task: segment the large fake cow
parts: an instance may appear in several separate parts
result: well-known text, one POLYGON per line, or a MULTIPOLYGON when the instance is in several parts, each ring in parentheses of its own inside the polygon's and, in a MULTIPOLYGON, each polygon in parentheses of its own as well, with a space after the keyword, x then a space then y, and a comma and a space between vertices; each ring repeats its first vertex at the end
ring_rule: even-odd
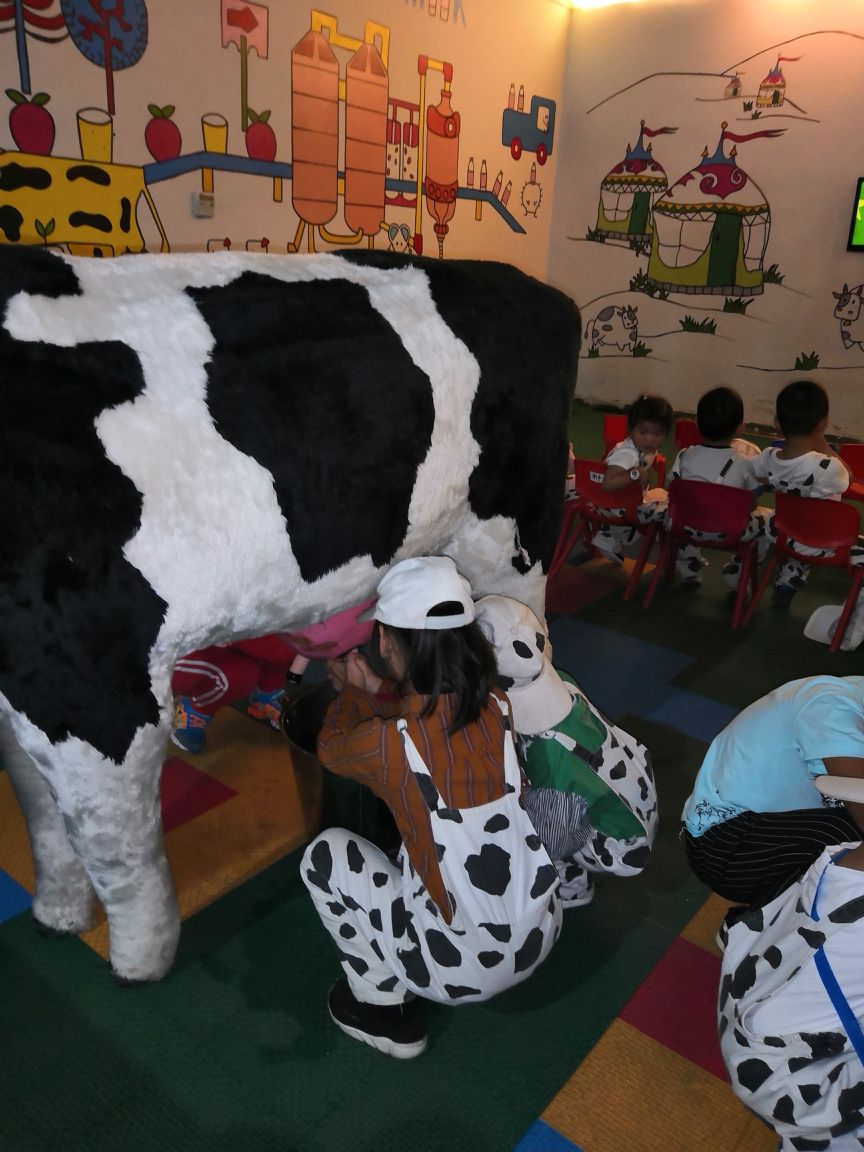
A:
POLYGON ((94 891, 108 915, 113 971, 127 981, 159 978, 172 963, 180 924, 161 833, 157 790, 171 712, 171 671, 180 654, 216 642, 305 626, 367 598, 390 563, 415 553, 447 552, 479 594, 510 593, 543 613, 544 569, 554 545, 566 472, 566 419, 574 386, 580 319, 568 298, 503 264, 419 261, 367 254, 283 257, 224 254, 72 259, 37 248, 0 247, 0 467, 3 478, 0 554, 0 753, 27 821, 36 872, 35 919, 49 929, 76 933, 92 923, 94 891))

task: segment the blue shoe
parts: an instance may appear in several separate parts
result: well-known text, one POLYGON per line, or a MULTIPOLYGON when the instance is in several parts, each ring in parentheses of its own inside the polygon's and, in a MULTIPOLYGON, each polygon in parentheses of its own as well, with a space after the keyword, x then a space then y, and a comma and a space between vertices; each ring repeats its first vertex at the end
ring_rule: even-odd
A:
POLYGON ((256 688, 249 696, 246 712, 255 719, 267 722, 276 730, 280 730, 280 723, 281 711, 285 693, 285 688, 280 688, 270 692, 263 692, 256 688))
POLYGON ((194 708, 188 697, 181 697, 178 702, 175 713, 170 738, 173 743, 187 753, 196 754, 203 752, 206 746, 206 730, 212 718, 194 708))

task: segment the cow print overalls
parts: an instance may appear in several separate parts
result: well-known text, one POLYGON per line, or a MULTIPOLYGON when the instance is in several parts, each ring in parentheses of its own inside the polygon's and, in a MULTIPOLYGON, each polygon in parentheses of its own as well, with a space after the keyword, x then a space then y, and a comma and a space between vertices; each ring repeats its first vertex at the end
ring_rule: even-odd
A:
POLYGON ((812 1150, 847 1152, 864 1150, 864 1067, 838 1017, 836 1030, 818 1032, 791 1031, 782 1035, 762 1035, 748 1024, 756 1008, 793 981, 804 966, 816 960, 819 950, 834 933, 848 929, 864 917, 864 896, 831 905, 819 893, 820 882, 832 857, 836 859, 847 845, 828 848, 798 882, 762 908, 749 912, 728 931, 718 1003, 719 1031, 723 1055, 734 1093, 781 1135, 781 1152, 812 1150))
MULTIPOLYGON (((307 848, 300 869, 323 923, 337 943, 346 977, 357 1000, 380 1005, 403 1003, 409 990, 424 998, 445 1003, 483 1001, 527 978, 548 954, 560 931, 562 912, 557 893, 558 875, 520 802, 521 776, 511 732, 505 730, 505 795, 477 807, 454 809, 446 807, 408 731, 405 720, 398 720, 407 762, 427 805, 440 868, 453 910, 452 923, 447 924, 402 848, 395 862, 369 842, 343 829, 327 829, 307 848)), ((494 698, 506 716, 508 705, 494 698)))

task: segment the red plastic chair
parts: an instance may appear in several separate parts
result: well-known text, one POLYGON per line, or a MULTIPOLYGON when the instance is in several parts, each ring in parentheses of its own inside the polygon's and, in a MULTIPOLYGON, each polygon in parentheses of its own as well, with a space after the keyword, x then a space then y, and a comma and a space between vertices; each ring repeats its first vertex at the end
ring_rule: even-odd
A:
POLYGON ((661 552, 643 603, 649 607, 662 574, 671 582, 679 549, 685 545, 696 545, 702 548, 733 551, 739 555, 742 565, 732 619, 732 627, 737 628, 741 624, 748 582, 751 587, 751 596, 756 594, 757 575, 756 540, 742 542, 741 537, 748 525, 753 502, 753 491, 697 480, 672 479, 669 488, 669 519, 663 530, 661 552), (696 537, 693 533, 710 534, 711 538, 696 537))
POLYGON ((703 440, 701 433, 695 420, 688 418, 678 418, 675 423, 674 432, 674 440, 676 448, 679 452, 685 448, 702 444, 703 440))
MULTIPOLYGON (((560 534, 556 557, 560 558, 559 568, 580 538, 587 533, 592 537, 603 525, 634 527, 643 535, 643 541, 624 592, 624 600, 631 599, 636 590, 659 526, 655 524, 641 525, 637 518, 637 510, 642 502, 642 487, 635 482, 615 492, 605 492, 602 485, 605 468, 603 462, 578 457, 574 463, 574 480, 577 497, 578 519, 571 517, 568 535, 564 537, 560 534)), ((554 558, 549 574, 553 574, 554 558)))
MULTIPOLYGON (((605 413, 603 422, 604 458, 609 455, 614 446, 629 436, 628 418, 626 414, 605 413)), ((658 452, 655 456, 653 467, 656 475, 657 486, 665 488, 666 466, 666 459, 664 455, 658 452)))
POLYGON ((838 501, 813 499, 776 492, 774 524, 777 539, 755 593, 744 617, 744 625, 748 623, 770 580, 778 559, 783 555, 802 561, 811 566, 845 568, 850 576, 850 587, 829 648, 833 653, 839 649, 861 587, 864 569, 850 565, 850 549, 859 542, 860 517, 858 509, 838 501), (804 556, 791 545, 791 541, 816 549, 833 551, 831 556, 804 556))
POLYGON ((858 443, 843 443, 838 450, 838 454, 850 468, 853 478, 842 498, 849 500, 864 500, 864 444, 858 443))

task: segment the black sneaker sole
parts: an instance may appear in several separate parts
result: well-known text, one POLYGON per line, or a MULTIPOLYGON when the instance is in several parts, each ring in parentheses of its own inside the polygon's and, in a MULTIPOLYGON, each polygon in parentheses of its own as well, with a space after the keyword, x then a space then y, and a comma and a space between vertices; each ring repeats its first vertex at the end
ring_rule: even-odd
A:
POLYGON ((416 1058, 424 1052, 427 1046, 427 1036, 411 1043, 399 1043, 387 1037, 374 1035, 353 1027, 339 1020, 328 1007, 328 1012, 335 1025, 347 1035, 362 1042, 386 1055, 399 1059, 406 1060, 416 1058))

